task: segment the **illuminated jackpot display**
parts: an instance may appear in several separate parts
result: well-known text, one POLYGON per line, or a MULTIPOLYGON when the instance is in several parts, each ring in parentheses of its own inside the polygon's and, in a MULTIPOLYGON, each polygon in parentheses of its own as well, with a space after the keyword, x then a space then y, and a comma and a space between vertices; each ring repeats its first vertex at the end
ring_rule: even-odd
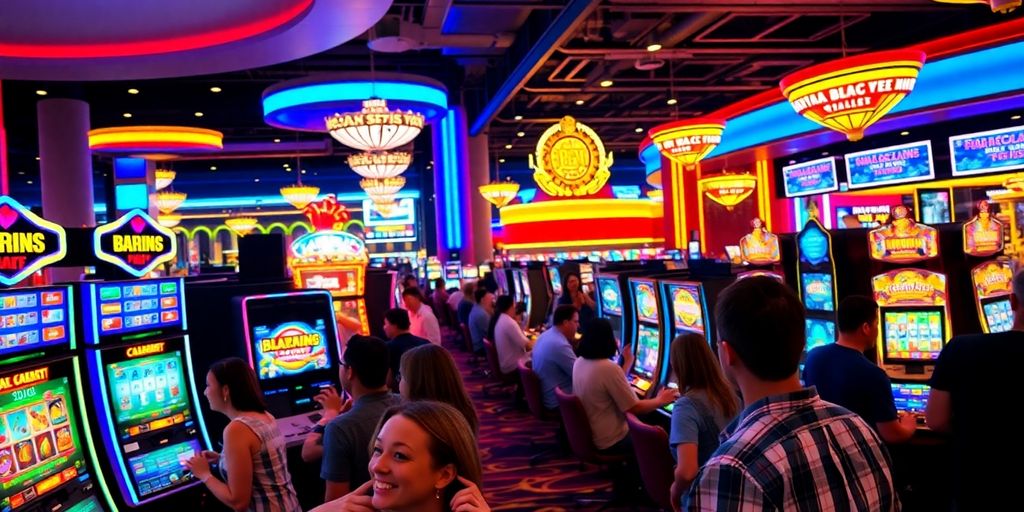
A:
POLYGON ((288 322, 274 327, 262 325, 254 327, 254 348, 258 369, 257 375, 262 379, 269 379, 291 375, 299 375, 306 371, 327 368, 329 364, 329 356, 326 340, 324 320, 319 318, 314 326, 301 322, 288 322))
POLYGON ((16 289, 0 291, 0 361, 11 355, 19 354, 62 345, 74 346, 74 309, 71 305, 73 301, 71 288, 66 286, 16 289))
POLYGON ((136 277, 142 277, 163 263, 173 260, 176 254, 176 237, 171 230, 160 225, 141 210, 135 209, 113 222, 97 227, 94 232, 94 251, 98 259, 112 264, 136 277))

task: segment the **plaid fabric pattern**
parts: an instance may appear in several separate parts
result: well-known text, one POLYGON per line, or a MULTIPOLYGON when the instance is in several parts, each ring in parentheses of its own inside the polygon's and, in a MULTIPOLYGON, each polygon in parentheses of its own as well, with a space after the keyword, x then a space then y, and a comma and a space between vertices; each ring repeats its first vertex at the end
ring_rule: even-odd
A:
POLYGON ((768 397, 748 406, 734 423, 722 433, 723 443, 699 473, 684 502, 683 509, 690 511, 898 511, 900 506, 893 483, 888 453, 874 431, 859 417, 847 410, 820 399, 813 387, 798 392, 768 397))

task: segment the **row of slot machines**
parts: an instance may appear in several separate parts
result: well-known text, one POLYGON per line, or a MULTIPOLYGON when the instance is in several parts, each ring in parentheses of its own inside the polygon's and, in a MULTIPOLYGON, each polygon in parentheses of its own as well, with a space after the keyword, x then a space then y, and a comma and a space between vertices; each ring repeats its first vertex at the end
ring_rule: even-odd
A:
POLYGON ((545 325, 549 320, 563 292, 563 277, 570 273, 579 274, 582 288, 585 293, 593 293, 595 284, 595 271, 592 263, 571 261, 559 264, 553 263, 546 264, 534 263, 511 268, 494 268, 494 276, 498 286, 499 294, 510 295, 515 301, 525 307, 525 328, 536 328, 545 325))

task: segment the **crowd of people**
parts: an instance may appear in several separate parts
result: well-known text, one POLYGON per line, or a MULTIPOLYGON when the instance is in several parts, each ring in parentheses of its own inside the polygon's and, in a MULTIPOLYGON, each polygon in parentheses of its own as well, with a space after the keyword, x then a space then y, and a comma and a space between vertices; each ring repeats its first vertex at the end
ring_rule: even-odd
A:
MULTIPOLYGON (((793 290, 772 278, 755 277, 738 281, 721 292, 713 313, 719 340, 714 348, 700 334, 682 334, 669 345, 670 383, 648 398, 640 399, 625 379, 635 357, 616 337, 608 319, 594 317, 594 300, 580 287, 579 276, 568 272, 548 327, 534 342, 527 336, 513 300, 480 283, 467 283, 462 289, 425 296, 414 279, 405 282, 402 306, 385 313, 384 330, 388 340, 358 335, 346 340, 339 371, 341 391, 325 387, 317 397, 323 416, 302 446, 302 460, 319 465, 326 492, 316 512, 429 511, 483 512, 490 510, 483 492, 478 440, 480 421, 454 358, 441 344, 438 317, 453 317, 470 337, 473 350, 483 352, 485 342, 493 342, 503 373, 527 361, 540 380, 543 407, 557 409, 556 389, 580 398, 598 452, 625 457, 625 489, 641 487, 627 420, 673 403, 667 448, 675 462, 670 497, 673 510, 894 511, 901 507, 888 446, 908 441, 918 428, 913 417, 897 412, 886 373, 864 355, 878 337, 878 306, 867 297, 847 296, 837 307, 839 341, 805 353, 805 310, 793 290)), ((1011 386, 1012 368, 1024 354, 1024 273, 1016 274, 1011 303, 1018 319, 1009 333, 956 337, 943 350, 932 378, 926 421, 933 430, 953 433, 955 510, 1001 510, 1009 501, 1014 472, 1000 470, 999 459, 1012 463, 1022 452, 1019 443, 992 444, 987 417, 1001 398, 990 393, 994 386, 1011 386)), ((189 468, 215 498, 234 509, 261 512, 301 510, 287 467, 284 439, 265 405, 253 370, 241 359, 226 359, 210 367, 204 394, 212 410, 229 417, 221 453, 205 451, 186 461, 189 468)))

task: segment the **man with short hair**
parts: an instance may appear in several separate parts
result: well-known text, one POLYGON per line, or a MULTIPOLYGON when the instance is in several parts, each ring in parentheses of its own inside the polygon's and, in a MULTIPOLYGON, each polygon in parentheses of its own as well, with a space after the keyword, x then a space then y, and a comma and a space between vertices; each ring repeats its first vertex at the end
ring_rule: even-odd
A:
POLYGON ((883 370, 869 360, 863 353, 877 342, 879 317, 877 304, 868 297, 853 295, 841 300, 837 312, 839 337, 836 343, 817 347, 808 353, 804 370, 804 382, 807 387, 814 386, 822 399, 844 407, 858 414, 870 425, 874 426, 882 439, 888 443, 901 443, 910 439, 916 431, 916 419, 911 413, 899 417, 894 401, 890 379, 883 370))
POLYGON ((1016 273, 1012 281, 1013 291, 1009 298, 1014 317, 1011 329, 1007 332, 956 336, 942 349, 930 381, 931 388, 926 410, 927 425, 933 430, 950 433, 952 438, 954 499, 956 510, 1006 510, 1018 499, 1016 493, 1020 473, 1009 469, 1024 458, 1024 445, 1014 440, 1012 432, 1001 431, 993 415, 1013 407, 1020 384, 1020 365, 1024 357, 1024 270, 1016 273))
POLYGON ((375 427, 387 409, 400 403, 400 397, 390 392, 386 384, 388 372, 388 348, 384 341, 374 337, 356 335, 349 339, 345 349, 339 371, 342 388, 352 396, 353 403, 351 410, 334 418, 323 429, 323 456, 320 475, 326 482, 325 501, 330 501, 341 497, 368 481, 369 448, 375 427))
POLYGON ((557 409, 558 405, 555 389, 559 387, 567 393, 572 393, 572 372, 576 357, 570 341, 574 338, 578 328, 579 316, 577 309, 571 304, 558 305, 553 314, 552 328, 546 330, 538 338, 532 352, 532 368, 539 378, 542 386, 544 407, 548 409, 557 409))
POLYGON ((387 345, 389 350, 389 363, 391 374, 391 389, 396 390, 399 376, 401 356, 408 350, 431 342, 410 332, 410 317, 406 310, 399 308, 392 308, 385 312, 384 319, 384 332, 388 339, 387 345))
POLYGON ((410 321, 410 333, 428 340, 432 343, 437 345, 441 345, 441 335, 439 323, 430 306, 423 303, 423 298, 419 288, 408 288, 402 291, 402 299, 406 309, 409 313, 410 321))
POLYGON ((468 326, 470 331, 474 352, 479 355, 484 353, 484 349, 483 340, 487 335, 491 318, 494 313, 494 294, 485 288, 481 287, 475 291, 476 304, 470 313, 468 326))
POLYGON ((739 387, 746 407, 722 434, 723 442, 700 471, 683 504, 684 510, 770 510, 806 512, 831 510, 894 511, 899 509, 887 450, 872 428, 856 414, 820 399, 813 388, 804 389, 799 382, 798 368, 805 344, 805 318, 802 303, 791 289, 771 277, 750 277, 730 285, 720 295, 714 312, 719 335, 718 356, 725 375, 739 387))

